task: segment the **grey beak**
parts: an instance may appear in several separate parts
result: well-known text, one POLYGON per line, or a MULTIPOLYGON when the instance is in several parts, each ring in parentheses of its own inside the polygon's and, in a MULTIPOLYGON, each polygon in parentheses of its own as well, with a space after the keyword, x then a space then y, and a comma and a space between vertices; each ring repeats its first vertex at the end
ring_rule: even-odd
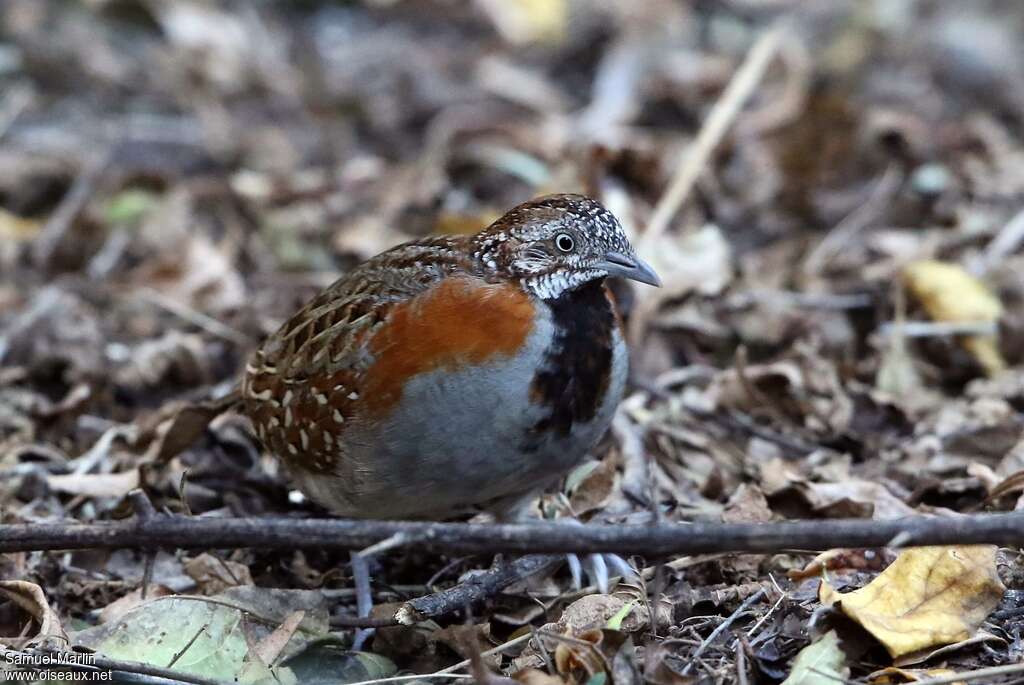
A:
POLYGON ((661 281, 651 266, 636 257, 617 252, 608 252, 603 260, 597 262, 596 267, 607 271, 609 275, 633 280, 657 287, 661 287, 661 281))

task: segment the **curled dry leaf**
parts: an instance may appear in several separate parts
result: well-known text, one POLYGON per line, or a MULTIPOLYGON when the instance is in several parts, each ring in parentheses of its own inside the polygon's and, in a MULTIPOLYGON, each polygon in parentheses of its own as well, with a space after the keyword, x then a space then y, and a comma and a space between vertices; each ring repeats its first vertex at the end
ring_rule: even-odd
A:
POLYGON ((579 682, 579 678, 573 677, 582 671, 585 675, 583 680, 588 680, 596 674, 608 671, 609 662, 605 657, 608 645, 604 645, 606 634, 613 631, 605 631, 598 629, 592 629, 573 635, 567 635, 565 639, 559 640, 554 652, 554 662, 556 671, 566 679, 579 682))
POLYGON ((16 628, 18 632, 10 635, 0 635, 0 644, 13 647, 19 647, 26 642, 55 637, 67 642, 67 638, 57 614, 52 610, 42 589, 39 585, 25 581, 9 580, 11 581, 0 581, 0 596, 14 604, 30 617, 35 625, 31 628, 20 626, 16 628))
POLYGON ((203 553, 184 564, 184 570, 196 583, 203 594, 210 595, 218 594, 231 587, 247 585, 254 585, 249 568, 241 563, 220 559, 208 553, 203 553))
POLYGON ((619 480, 616 460, 607 458, 599 462, 588 462, 581 466, 587 471, 579 471, 579 477, 570 485, 567 481, 567 489, 570 493, 570 506, 577 516, 599 509, 605 504, 615 491, 619 480))
POLYGON ((762 523, 771 521, 774 515, 763 492, 757 485, 745 484, 740 485, 727 502, 722 514, 722 521, 728 523, 762 523))
POLYGON ((572 634, 581 634, 590 630, 602 628, 628 606, 633 608, 621 618, 618 629, 627 633, 641 631, 649 622, 649 614, 644 606, 630 599, 625 599, 617 593, 613 595, 592 594, 582 597, 567 607, 557 624, 546 626, 553 632, 562 633, 568 630, 572 634))
POLYGON ((47 475, 46 479, 49 486, 56 491, 89 497, 122 497, 139 486, 140 478, 138 468, 117 473, 101 474, 79 474, 47 475))
POLYGON ((241 306, 246 301, 246 286, 231 260, 231 245, 219 245, 202 235, 189 234, 182 237, 180 248, 140 268, 132 278, 141 286, 152 288, 173 301, 186 307, 206 312, 221 312, 241 306))
POLYGON ((1006 640, 984 630, 978 630, 973 636, 955 643, 941 646, 935 649, 927 649, 914 652, 894 660, 894 666, 902 668, 918 664, 940 660, 958 651, 986 643, 990 649, 1007 649, 1009 645, 1006 640))
POLYGON ((662 236, 652 245, 640 244, 640 256, 652 266, 662 279, 662 288, 640 288, 635 291, 637 296, 637 307, 630 325, 631 335, 635 340, 653 318, 661 305, 668 301, 695 291, 707 296, 719 294, 733 279, 733 253, 731 245, 716 226, 709 225, 695 232, 681 237, 669 234, 662 236))
MULTIPOLYGON (((955 671, 946 668, 924 669, 905 669, 894 667, 890 667, 871 673, 868 677, 868 682, 872 685, 894 685, 902 683, 926 682, 930 679, 953 675, 955 671)), ((956 681, 950 685, 964 685, 964 681, 956 681)))
POLYGON ((781 460, 772 460, 762 471, 762 487, 768 496, 776 499, 795 495, 818 515, 833 518, 871 518, 879 520, 898 518, 914 515, 915 511, 890 491, 883 483, 848 477, 839 482, 817 482, 805 477, 781 460))
POLYGON ((823 603, 834 604, 881 642, 894 659, 933 646, 952 643, 971 637, 1006 592, 996 570, 996 546, 963 546, 959 547, 925 547, 906 550, 884 571, 864 588, 845 594, 838 593, 827 582, 821 583, 820 598, 823 603))
POLYGON ((288 643, 299 627, 305 615, 305 611, 295 611, 287 616, 282 624, 276 628, 273 632, 253 647, 249 654, 263 664, 268 666, 275 663, 288 643))
POLYGON ((147 456, 158 463, 165 463, 191 446, 207 428, 212 420, 229 409, 235 400, 236 395, 232 394, 220 399, 207 402, 191 403, 187 402, 167 404, 158 412, 144 421, 140 429, 140 441, 149 441, 147 456))
POLYGON ((836 549, 828 550, 818 555, 802 569, 792 569, 787 572, 787 576, 794 581, 800 581, 820 575, 826 571, 866 570, 877 571, 894 560, 894 554, 887 548, 882 549, 836 549))
MULTIPOLYGON (((930 260, 923 260, 909 264, 904 270, 903 277, 909 290, 919 301, 932 319, 943 322, 985 322, 996 323, 1002 315, 1003 309, 1001 302, 984 284, 969 274, 960 265, 930 260)), ((990 377, 1005 368, 1005 363, 999 351, 997 338, 993 335, 968 335, 962 339, 962 346, 970 352, 990 377)))

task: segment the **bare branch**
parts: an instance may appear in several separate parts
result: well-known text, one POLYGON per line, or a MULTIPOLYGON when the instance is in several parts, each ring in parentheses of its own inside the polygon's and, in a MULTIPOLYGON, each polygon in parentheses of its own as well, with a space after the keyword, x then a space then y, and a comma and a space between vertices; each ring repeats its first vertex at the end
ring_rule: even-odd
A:
POLYGON ((447 615, 468 606, 477 604, 495 595, 508 586, 562 562, 563 558, 559 556, 539 555, 530 555, 519 558, 471 578, 446 590, 411 600, 402 605, 395 614, 395 619, 399 624, 408 625, 428 619, 447 615))
POLYGON ((159 515, 121 522, 80 524, 67 522, 0 525, 0 553, 43 550, 138 548, 166 547, 195 549, 228 548, 293 548, 362 549, 398 535, 408 546, 444 553, 593 553, 642 554, 650 557, 717 552, 777 552, 783 550, 820 550, 838 547, 878 547, 890 545, 896 538, 905 546, 948 544, 997 544, 1007 546, 1024 546, 1024 513, 950 517, 913 517, 884 521, 852 519, 794 521, 765 524, 694 523, 690 524, 560 526, 550 523, 488 524, 344 520, 340 519, 248 518, 208 518, 159 515))
POLYGON ((691 147, 682 158, 667 188, 657 204, 641 239, 643 247, 653 246, 686 200, 716 147, 724 137, 735 118, 764 75, 772 61, 785 33, 781 25, 775 25, 764 32, 751 48, 742 64, 711 111, 691 147))

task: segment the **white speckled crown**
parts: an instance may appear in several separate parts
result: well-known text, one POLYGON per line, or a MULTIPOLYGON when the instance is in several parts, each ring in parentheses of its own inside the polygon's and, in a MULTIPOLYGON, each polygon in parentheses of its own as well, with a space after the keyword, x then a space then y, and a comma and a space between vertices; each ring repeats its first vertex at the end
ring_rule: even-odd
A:
POLYGON ((474 238, 474 256, 485 270, 508 277, 519 279, 523 287, 543 299, 552 299, 585 283, 609 275, 596 265, 609 251, 634 256, 634 252, 619 222, 610 211, 593 199, 581 195, 561 194, 541 197, 515 207, 474 238), (571 252, 562 254, 554 245, 555 237, 567 233, 576 245, 571 252))

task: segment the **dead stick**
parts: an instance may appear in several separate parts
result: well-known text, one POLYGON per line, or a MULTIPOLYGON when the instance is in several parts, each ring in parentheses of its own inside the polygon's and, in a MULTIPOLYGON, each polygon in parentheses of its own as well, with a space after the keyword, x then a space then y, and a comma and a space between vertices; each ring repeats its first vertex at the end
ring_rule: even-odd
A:
POLYGON ((448 589, 408 601, 401 606, 395 614, 395 619, 399 624, 408 625, 428 619, 447 615, 468 606, 476 605, 496 595, 508 586, 562 562, 564 558, 560 556, 542 555, 527 555, 490 570, 448 589))
POLYGON ((658 202, 641 240, 641 253, 653 247, 681 206, 686 200, 714 150, 725 135, 738 113, 761 80, 776 53, 784 33, 782 25, 774 25, 764 32, 748 53, 742 65, 736 72, 708 116, 692 145, 680 162, 668 187, 658 202))
POLYGON ((82 524, 67 522, 0 525, 0 553, 46 550, 136 548, 166 547, 196 549, 235 548, 291 549, 298 548, 362 549, 399 534, 413 547, 443 553, 595 553, 640 554, 652 557, 717 552, 776 552, 784 550, 820 550, 838 547, 858 548, 888 546, 896 537, 904 546, 986 544, 1024 547, 1024 513, 948 517, 917 516, 894 520, 815 520, 760 524, 695 523, 691 524, 561 526, 546 523, 496 524, 366 521, 334 519, 250 518, 209 518, 160 515, 120 522, 82 524))
POLYGON ((372 628, 411 624, 429 619, 442 617, 463 609, 481 604, 511 585, 563 562, 565 557, 559 555, 527 555, 478 574, 450 588, 413 599, 403 603, 391 618, 346 616, 332 616, 331 627, 347 627, 372 628))

